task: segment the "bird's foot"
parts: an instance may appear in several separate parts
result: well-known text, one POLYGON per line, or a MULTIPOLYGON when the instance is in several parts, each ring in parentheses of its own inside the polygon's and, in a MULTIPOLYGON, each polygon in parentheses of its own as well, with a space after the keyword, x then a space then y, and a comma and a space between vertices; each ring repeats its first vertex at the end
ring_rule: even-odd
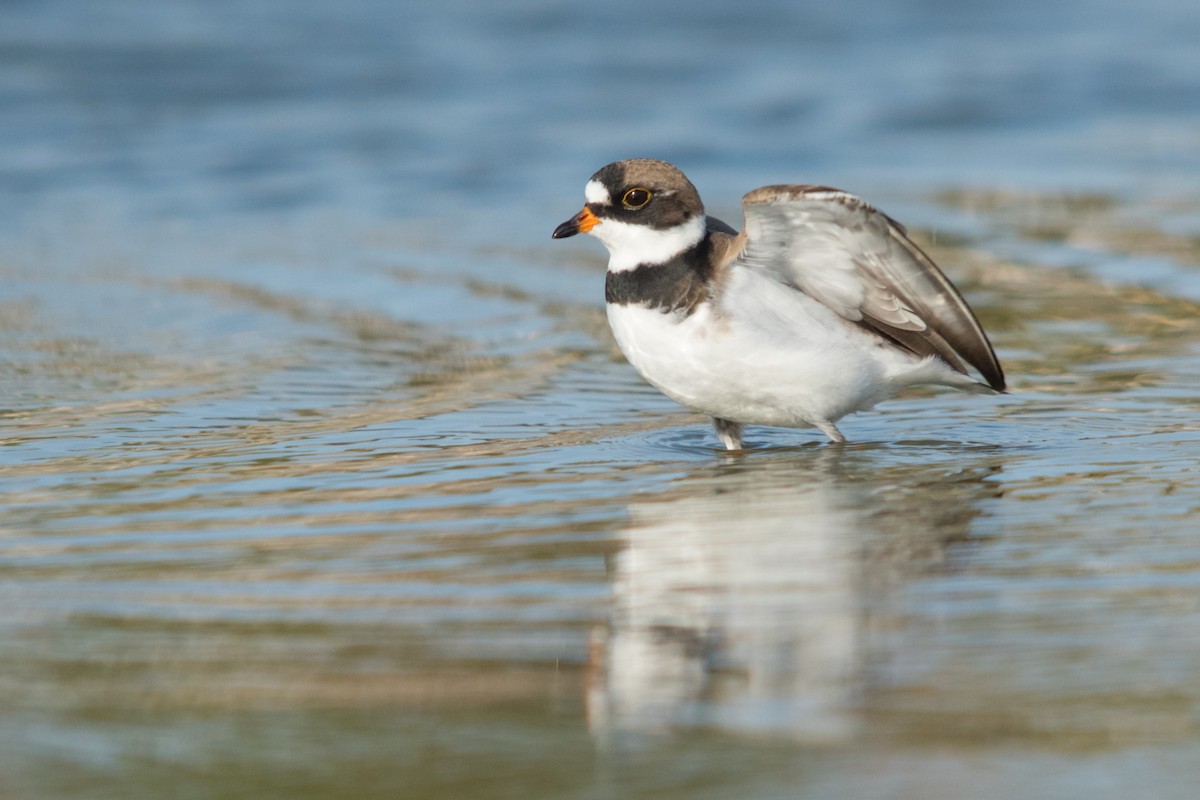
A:
POLYGON ((743 426, 739 423, 720 418, 713 418, 714 427, 718 437, 726 449, 730 451, 734 451, 743 449, 742 440, 742 432, 743 426))

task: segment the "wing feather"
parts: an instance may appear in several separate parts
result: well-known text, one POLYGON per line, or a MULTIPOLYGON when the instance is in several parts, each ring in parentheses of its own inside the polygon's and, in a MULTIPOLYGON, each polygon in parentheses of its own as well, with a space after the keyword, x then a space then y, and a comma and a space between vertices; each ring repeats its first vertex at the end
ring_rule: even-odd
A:
POLYGON ((966 373, 965 364, 975 368, 992 388, 1003 392, 1005 377, 988 338, 966 302, 932 260, 909 238, 904 227, 854 195, 823 186, 784 185, 758 188, 742 198, 746 221, 742 249, 730 266, 743 266, 766 272, 822 303, 847 320, 866 327, 920 356, 936 355, 958 371, 966 373))

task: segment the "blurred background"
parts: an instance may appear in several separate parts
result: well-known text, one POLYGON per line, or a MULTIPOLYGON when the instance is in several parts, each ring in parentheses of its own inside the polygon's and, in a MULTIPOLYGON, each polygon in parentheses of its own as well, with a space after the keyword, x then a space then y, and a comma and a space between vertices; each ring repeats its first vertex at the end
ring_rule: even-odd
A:
POLYGON ((508 2, 14 0, 0 6, 0 595, 0 795, 17 798, 254 797, 889 798, 1192 797, 1200 775, 1200 547, 1200 401, 1200 7, 1182 0, 1037 2, 508 2), (602 312, 603 248, 588 239, 550 242, 550 231, 580 208, 585 180, 606 162, 636 156, 662 157, 687 171, 715 215, 740 224, 740 195, 767 182, 825 183, 858 193, 908 225, 978 310, 1011 379, 1009 397, 916 394, 844 422, 851 446, 829 449, 815 431, 751 429, 745 457, 722 457, 707 425, 646 387, 613 347, 602 312))

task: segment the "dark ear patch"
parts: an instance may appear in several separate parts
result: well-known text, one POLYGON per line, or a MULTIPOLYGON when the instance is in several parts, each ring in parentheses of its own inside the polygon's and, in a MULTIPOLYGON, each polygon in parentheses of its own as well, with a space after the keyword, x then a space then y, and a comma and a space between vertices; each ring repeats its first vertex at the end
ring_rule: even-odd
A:
POLYGON ((652 159, 630 159, 609 164, 597 171, 591 178, 606 188, 614 202, 612 206, 604 209, 604 217, 632 224, 644 225, 659 230, 673 228, 703 213, 703 205, 695 188, 679 170, 668 163, 652 159), (644 190, 649 196, 644 203, 623 203, 630 191, 644 190))

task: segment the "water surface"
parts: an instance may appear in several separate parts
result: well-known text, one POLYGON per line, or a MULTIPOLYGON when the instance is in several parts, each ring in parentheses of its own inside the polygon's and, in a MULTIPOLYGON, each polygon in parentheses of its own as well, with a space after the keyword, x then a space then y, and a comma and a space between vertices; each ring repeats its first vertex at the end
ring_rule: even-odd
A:
POLYGON ((1200 350, 1200 85, 1195 82, 1200 15, 1187 4, 890 4, 607 4, 593 7, 457 2, 410 9, 379 2, 209 5, 58 1, 0 10, 0 585, 0 790, 9 797, 748 797, 1191 797, 1200 775, 1200 544, 1200 405, 1195 386, 1200 350), (603 257, 595 241, 550 242, 549 231, 579 208, 585 178, 608 160, 635 155, 666 157, 686 168, 717 215, 736 221, 739 195, 758 184, 791 180, 844 185, 906 222, 976 307, 1011 377, 1007 397, 915 393, 843 422, 850 445, 831 448, 817 432, 751 428, 749 454, 723 455, 706 424, 645 386, 613 347, 601 309, 603 257))

